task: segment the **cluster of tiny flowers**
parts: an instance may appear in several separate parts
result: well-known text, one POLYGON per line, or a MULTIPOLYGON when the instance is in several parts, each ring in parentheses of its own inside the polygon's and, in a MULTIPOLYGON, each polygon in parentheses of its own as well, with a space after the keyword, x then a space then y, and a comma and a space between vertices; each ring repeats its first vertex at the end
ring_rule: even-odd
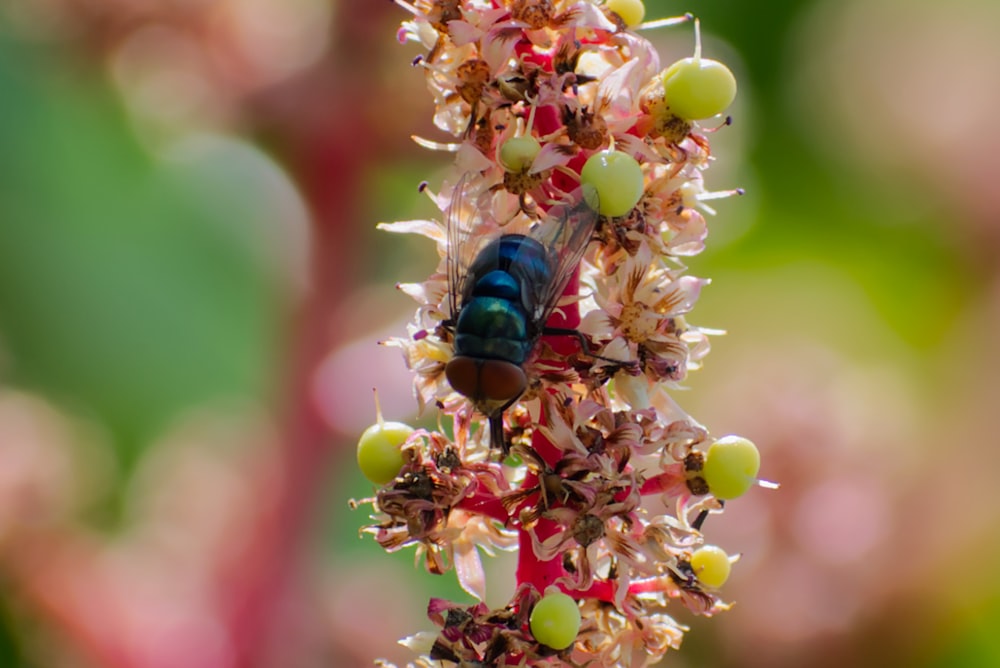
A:
POLYGON ((423 187, 442 212, 441 219, 381 224, 388 231, 421 234, 435 242, 442 262, 427 282, 400 286, 420 304, 407 336, 387 342, 403 350, 421 408, 437 407, 439 429, 416 429, 380 421, 359 443, 359 464, 380 488, 371 500, 373 524, 363 529, 390 553, 412 545, 430 573, 454 570, 463 589, 481 602, 470 605, 431 599, 427 615, 438 628, 402 640, 420 656, 410 665, 515 666, 558 665, 643 666, 679 646, 686 629, 666 611, 676 605, 707 617, 728 608, 717 593, 734 559, 704 541, 702 523, 755 482, 759 458, 751 442, 732 436, 715 439, 672 400, 670 393, 708 353, 708 333, 685 320, 706 280, 687 276, 681 258, 701 252, 707 232, 702 201, 720 194, 704 192, 702 175, 712 160, 707 136, 736 91, 722 90, 722 103, 688 99, 687 83, 701 76, 700 43, 690 72, 682 62, 662 71, 657 52, 636 30, 690 22, 691 16, 642 23, 643 4, 636 0, 396 0, 410 15, 397 36, 423 49, 413 64, 422 70, 436 105, 435 125, 455 138, 452 144, 417 139, 422 145, 455 152, 454 166, 437 193, 423 187), (593 193, 594 222, 582 246, 586 249, 549 323, 561 330, 541 336, 523 364, 526 386, 502 412, 503 448, 476 404, 452 389, 445 372, 455 350, 455 268, 469 265, 456 241, 481 250, 479 238, 530 230, 579 191, 593 193), (517 549, 517 590, 502 608, 487 607, 481 553, 517 549))

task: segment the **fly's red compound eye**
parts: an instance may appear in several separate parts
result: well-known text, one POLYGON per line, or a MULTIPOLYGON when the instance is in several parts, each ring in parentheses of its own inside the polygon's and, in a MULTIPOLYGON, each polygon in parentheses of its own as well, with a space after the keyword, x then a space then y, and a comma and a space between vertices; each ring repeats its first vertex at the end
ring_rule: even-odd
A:
POLYGON ((516 399, 526 388, 527 380, 523 370, 518 366, 508 362, 497 360, 484 360, 480 369, 479 382, 480 388, 487 399, 498 401, 508 401, 516 399))
POLYGON ((474 400, 509 401, 517 398, 527 387, 527 379, 522 369, 517 365, 501 360, 479 359, 463 356, 453 357, 446 367, 445 372, 448 382, 455 391, 474 400))
POLYGON ((472 398, 477 396, 479 385, 479 371, 477 361, 472 358, 463 356, 458 356, 451 359, 447 364, 445 370, 446 378, 453 389, 464 396, 472 398))

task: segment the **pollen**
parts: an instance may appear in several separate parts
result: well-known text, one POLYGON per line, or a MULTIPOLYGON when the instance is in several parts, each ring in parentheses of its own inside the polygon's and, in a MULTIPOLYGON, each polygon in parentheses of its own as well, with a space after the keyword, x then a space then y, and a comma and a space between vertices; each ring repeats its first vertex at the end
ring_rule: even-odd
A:
POLYGON ((481 99, 487 83, 491 78, 489 66, 484 60, 476 59, 462 63, 458 68, 457 73, 459 81, 456 89, 462 99, 470 104, 475 104, 481 99))
POLYGON ((581 546, 586 547, 605 536, 605 531, 604 522, 596 516, 588 513, 578 517, 574 523, 572 531, 575 539, 581 546))
POLYGON ((567 133, 571 141, 581 148, 588 150, 597 150, 606 144, 608 135, 607 123, 603 116, 596 115, 585 107, 575 113, 567 111, 565 117, 567 133))
POLYGON ((415 343, 416 353, 422 358, 443 364, 447 363, 452 357, 451 348, 440 341, 429 338, 423 338, 415 343))
POLYGON ((644 124, 649 127, 650 136, 664 139, 670 144, 680 144, 694 129, 692 122, 679 117, 672 112, 666 100, 661 78, 656 76, 653 81, 642 91, 640 102, 640 108, 646 114, 648 121, 644 124))
POLYGON ((532 29, 537 30, 546 27, 550 22, 554 14, 554 8, 551 0, 514 0, 511 9, 511 15, 515 20, 522 21, 527 24, 532 29))
POLYGON ((624 304, 620 318, 621 322, 620 328, 623 334, 628 340, 638 343, 643 343, 655 334, 658 320, 653 316, 645 305, 640 303, 624 304))
POLYGON ((461 0, 435 0, 433 4, 433 8, 430 16, 432 25, 442 34, 448 34, 448 22, 462 19, 461 6, 461 0))
POLYGON ((513 172, 505 171, 503 175, 503 186, 506 191, 516 195, 524 195, 541 184, 544 178, 543 173, 531 173, 527 171, 513 172))

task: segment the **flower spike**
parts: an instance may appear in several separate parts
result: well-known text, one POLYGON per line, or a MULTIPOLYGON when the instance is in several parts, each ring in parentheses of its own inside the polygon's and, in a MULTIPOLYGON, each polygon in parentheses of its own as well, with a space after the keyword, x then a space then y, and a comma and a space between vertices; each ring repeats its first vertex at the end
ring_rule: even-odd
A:
POLYGON ((738 189, 706 190, 702 181, 712 161, 708 135, 725 127, 713 119, 732 102, 729 68, 703 57, 699 23, 691 15, 646 21, 642 0, 396 0, 409 14, 399 32, 400 41, 420 45, 419 66, 435 104, 434 123, 450 140, 413 139, 424 147, 455 152, 455 163, 436 193, 423 186, 440 210, 439 220, 382 224, 382 230, 423 234, 435 243, 441 263, 425 282, 400 286, 419 303, 407 334, 387 342, 403 350, 420 407, 437 407, 439 429, 408 433, 399 472, 371 498, 372 524, 365 529, 389 552, 413 546, 431 573, 454 570, 462 587, 480 602, 467 605, 432 598, 427 615, 438 630, 418 633, 402 641, 419 655, 411 665, 562 666, 642 666, 679 647, 686 629, 670 615, 678 607, 706 617, 729 609, 719 594, 736 559, 705 541, 706 519, 758 482, 759 452, 749 440, 734 436, 714 438, 673 400, 672 392, 709 352, 710 331, 687 322, 708 279, 689 276, 681 259, 702 251, 708 232, 706 201, 743 193, 738 189), (500 608, 487 607, 481 556, 497 549, 517 549, 516 589, 500 608), (658 53, 637 31, 686 23, 695 21, 695 55, 662 71, 658 53))

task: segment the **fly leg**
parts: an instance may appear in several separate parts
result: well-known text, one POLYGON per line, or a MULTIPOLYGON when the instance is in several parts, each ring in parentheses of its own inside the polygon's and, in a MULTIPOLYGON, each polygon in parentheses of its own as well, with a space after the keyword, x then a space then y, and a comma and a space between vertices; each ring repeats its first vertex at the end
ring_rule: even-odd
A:
POLYGON ((491 449, 499 446, 502 453, 501 461, 508 456, 510 449, 510 443, 507 441, 504 429, 502 413, 488 418, 490 431, 490 443, 491 449))
POLYGON ((491 415, 487 415, 490 432, 490 444, 491 450, 499 447, 502 453, 501 461, 507 458, 510 452, 511 446, 506 437, 503 422, 503 414, 509 407, 515 403, 520 395, 512 399, 491 415))
POLYGON ((633 360, 628 361, 615 359, 603 356, 593 352, 589 342, 583 334, 578 330, 570 328, 544 327, 542 331, 542 335, 571 336, 576 338, 580 345, 583 352, 590 357, 615 364, 620 368, 635 368, 639 363, 633 360))

